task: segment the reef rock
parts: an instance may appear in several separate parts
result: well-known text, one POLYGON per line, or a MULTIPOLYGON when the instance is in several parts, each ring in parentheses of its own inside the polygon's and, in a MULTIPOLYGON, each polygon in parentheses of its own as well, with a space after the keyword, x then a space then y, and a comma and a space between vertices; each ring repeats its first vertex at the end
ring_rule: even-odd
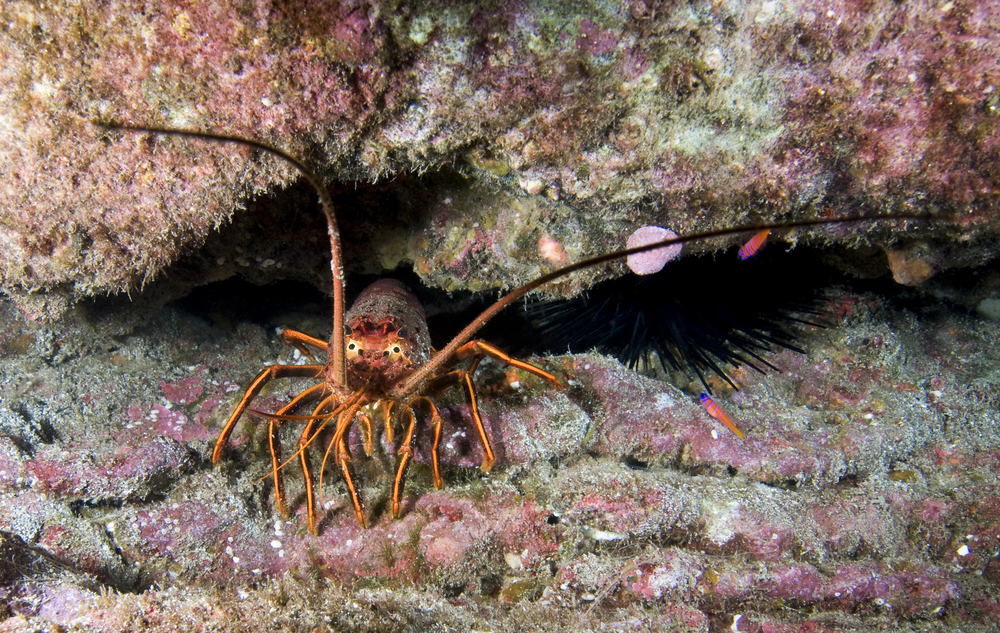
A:
MULTIPOLYGON (((959 222, 845 227, 773 236, 771 240, 868 242, 895 252, 921 250, 935 270, 983 262, 1000 226, 996 212, 1000 46, 995 35, 1000 13, 994 4, 971 2, 846 2, 679 3, 642 1, 602 5, 508 3, 497 5, 371 2, 152 4, 49 5, 13 0, 0 7, 0 162, 5 186, 0 201, 0 286, 31 317, 55 316, 80 297, 140 289, 181 258, 189 257, 167 294, 238 273, 254 281, 293 276, 323 286, 323 227, 313 209, 293 211, 310 194, 278 195, 298 178, 286 164, 236 147, 106 131, 95 120, 215 131, 269 142, 301 157, 335 189, 347 239, 359 249, 346 259, 352 269, 374 271, 408 262, 431 283, 449 289, 510 287, 564 261, 617 248, 641 224, 661 225, 682 234, 749 221, 886 212, 942 212, 959 222)), ((610 271, 598 271, 560 288, 572 293, 610 271)), ((735 243, 735 238, 700 247, 713 249, 735 243)))

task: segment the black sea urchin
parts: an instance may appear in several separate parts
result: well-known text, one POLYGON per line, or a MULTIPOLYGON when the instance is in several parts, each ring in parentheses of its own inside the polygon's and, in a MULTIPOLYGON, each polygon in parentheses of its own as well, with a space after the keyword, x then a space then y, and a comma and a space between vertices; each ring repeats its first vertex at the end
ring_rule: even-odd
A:
POLYGON ((706 376, 716 374, 733 387, 738 388, 727 374, 727 366, 745 365, 763 373, 763 367, 777 369, 762 356, 779 348, 803 352, 795 343, 800 325, 815 324, 800 317, 811 313, 817 290, 823 282, 820 264, 806 255, 773 249, 747 261, 740 261, 732 251, 716 257, 695 257, 672 263, 659 273, 645 276, 630 274, 595 287, 579 298, 566 301, 538 301, 526 307, 536 337, 544 343, 544 350, 555 352, 595 350, 615 356, 631 368, 648 365, 654 351, 664 369, 694 374, 710 393, 706 376))

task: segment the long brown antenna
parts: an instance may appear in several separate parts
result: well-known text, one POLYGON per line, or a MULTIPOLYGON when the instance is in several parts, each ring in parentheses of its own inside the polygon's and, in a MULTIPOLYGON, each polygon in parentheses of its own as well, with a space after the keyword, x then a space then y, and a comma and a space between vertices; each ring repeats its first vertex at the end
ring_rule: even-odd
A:
POLYGON ((235 136, 178 129, 128 125, 116 122, 94 121, 96 125, 109 129, 138 133, 159 134, 192 138, 221 143, 232 143, 262 151, 282 159, 294 166, 319 195, 321 206, 327 221, 330 240, 334 311, 330 356, 329 361, 333 368, 333 379, 340 386, 346 388, 346 363, 344 349, 344 276, 339 233, 331 197, 317 175, 298 159, 284 151, 257 141, 235 136))
POLYGON ((804 220, 781 223, 761 224, 714 230, 678 237, 618 251, 584 260, 553 271, 517 288, 497 301, 478 316, 427 363, 392 388, 393 395, 397 397, 413 393, 417 387, 442 365, 446 363, 459 347, 469 341, 474 334, 501 311, 530 292, 545 284, 580 270, 603 263, 667 246, 734 234, 754 232, 770 229, 804 227, 838 223, 851 223, 887 220, 938 219, 934 216, 915 214, 900 214, 881 216, 804 220))

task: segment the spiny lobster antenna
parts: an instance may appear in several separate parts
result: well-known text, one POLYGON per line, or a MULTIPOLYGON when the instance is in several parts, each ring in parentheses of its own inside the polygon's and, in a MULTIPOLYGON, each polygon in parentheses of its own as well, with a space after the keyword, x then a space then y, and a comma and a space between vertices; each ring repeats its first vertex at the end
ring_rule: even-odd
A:
POLYGON ((757 232, 767 229, 795 228, 840 223, 853 223, 890 220, 923 220, 940 219, 933 215, 904 213, 891 215, 817 219, 765 224, 759 224, 707 231, 674 238, 622 250, 584 260, 553 271, 517 288, 497 301, 478 316, 427 363, 412 373, 403 381, 394 386, 393 391, 396 395, 413 393, 420 384, 429 377, 480 329, 501 311, 530 292, 550 282, 580 270, 635 254, 657 249, 661 247, 742 233, 757 232))
POLYGON ((322 209, 327 221, 330 241, 334 309, 332 343, 329 361, 332 365, 334 382, 346 388, 346 363, 344 349, 344 276, 339 231, 336 220, 333 203, 329 193, 316 174, 297 158, 281 150, 257 141, 236 136, 179 129, 128 125, 117 122, 94 121, 96 125, 107 129, 146 134, 158 134, 192 138, 221 143, 231 143, 258 150, 282 159, 294 166, 305 179, 318 193, 322 209))

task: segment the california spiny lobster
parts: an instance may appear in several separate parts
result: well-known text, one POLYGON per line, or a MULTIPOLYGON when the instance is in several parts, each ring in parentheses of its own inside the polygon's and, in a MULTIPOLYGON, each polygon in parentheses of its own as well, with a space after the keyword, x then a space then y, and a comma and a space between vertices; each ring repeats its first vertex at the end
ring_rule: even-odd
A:
POLYGON ((329 343, 290 328, 281 333, 284 340, 315 362, 311 349, 323 351, 328 358, 325 364, 266 366, 252 381, 218 437, 212 455, 213 464, 219 464, 234 427, 267 383, 278 378, 306 378, 320 381, 301 392, 272 415, 256 412, 270 419, 268 433, 277 508, 287 516, 281 478, 282 466, 276 431, 282 420, 305 420, 296 452, 288 461, 298 456, 304 474, 309 530, 315 533, 319 525, 315 511, 316 497, 307 449, 330 424, 333 428, 320 468, 320 486, 326 461, 331 452, 345 482, 359 524, 368 527, 363 503, 354 481, 347 436, 354 422, 360 424, 366 452, 370 455, 374 434, 372 414, 379 410, 385 429, 385 445, 394 447, 393 432, 401 420, 405 429, 399 447, 391 498, 391 513, 398 518, 406 472, 412 458, 418 410, 433 426, 431 458, 435 488, 444 486, 437 457, 443 422, 431 396, 459 384, 463 388, 484 453, 481 469, 486 473, 496 464, 488 433, 480 415, 473 376, 480 361, 487 357, 531 373, 560 388, 559 379, 531 363, 515 359, 489 344, 472 338, 491 318, 535 289, 579 270, 667 246, 718 237, 778 229, 864 221, 924 219, 931 217, 913 213, 845 218, 822 218, 720 229, 668 239, 618 251, 559 268, 513 290, 488 307, 439 351, 433 351, 423 310, 415 296, 402 284, 392 280, 379 280, 363 291, 345 315, 344 278, 339 232, 331 196, 316 175, 298 159, 274 147, 245 138, 193 131, 98 122, 101 127, 125 132, 159 134, 236 144, 276 156, 292 164, 317 192, 327 222, 330 241, 333 294, 333 327, 329 343), (312 415, 296 416, 290 412, 315 402, 312 415), (464 361, 470 361, 467 369, 452 368, 464 361))

